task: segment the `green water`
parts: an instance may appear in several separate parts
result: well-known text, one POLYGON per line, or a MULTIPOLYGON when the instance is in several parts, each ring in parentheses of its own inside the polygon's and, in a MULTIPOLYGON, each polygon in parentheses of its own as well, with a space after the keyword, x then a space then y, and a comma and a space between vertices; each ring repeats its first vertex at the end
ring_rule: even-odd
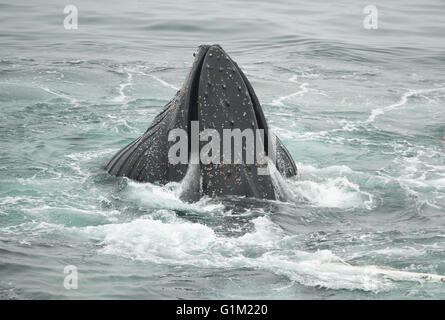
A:
POLYGON ((66 31, 63 26, 65 2, 53 1, 0 1, 0 299, 144 298, 389 299, 445 299, 445 284, 412 276, 399 277, 373 272, 369 264, 407 271, 445 275, 445 143, 442 139, 445 122, 445 4, 441 0, 374 2, 380 12, 378 30, 363 29, 365 1, 313 2, 198 1, 170 2, 137 1, 97 3, 73 0, 79 11, 79 29, 66 31), (115 152, 141 134, 183 83, 197 45, 219 43, 246 73, 256 91, 270 125, 288 148, 299 168, 299 177, 286 181, 286 202, 245 199, 204 199, 192 204, 179 201, 177 183, 162 187, 110 177, 102 168, 115 152), (78 267, 78 289, 64 289, 64 269, 68 264, 78 267))

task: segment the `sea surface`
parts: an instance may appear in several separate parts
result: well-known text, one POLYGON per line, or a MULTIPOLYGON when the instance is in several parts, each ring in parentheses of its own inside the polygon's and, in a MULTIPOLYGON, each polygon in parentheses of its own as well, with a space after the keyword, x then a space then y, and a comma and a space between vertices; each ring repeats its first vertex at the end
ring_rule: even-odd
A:
POLYGON ((374 1, 189 1, 48 1, 0 0, 0 299, 421 299, 445 299, 445 282, 419 277, 412 273, 445 274, 445 98, 445 4, 444 0, 374 1), (195 203, 182 202, 178 197, 179 183, 160 186, 110 176, 103 168, 114 153, 145 131, 154 117, 181 87, 198 45, 219 43, 246 73, 260 101, 270 126, 287 147, 298 165, 298 177, 285 180, 285 201, 265 201, 243 198, 203 199, 195 203), (78 29, 64 29, 64 6, 72 3, 78 10, 78 29), (378 29, 366 29, 363 24, 367 4, 378 8, 378 29), (66 266, 77 267, 77 289, 64 287, 66 266))

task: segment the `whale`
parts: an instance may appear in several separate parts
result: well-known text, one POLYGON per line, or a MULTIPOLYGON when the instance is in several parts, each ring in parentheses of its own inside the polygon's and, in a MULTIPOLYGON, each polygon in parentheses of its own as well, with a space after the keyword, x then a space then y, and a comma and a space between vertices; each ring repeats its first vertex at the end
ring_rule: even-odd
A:
POLYGON ((291 155, 281 141, 269 128, 263 110, 251 84, 239 66, 223 49, 220 45, 202 45, 193 53, 194 61, 182 87, 153 120, 146 131, 115 154, 104 167, 109 174, 141 182, 147 182, 164 185, 170 182, 179 182, 182 186, 182 197, 193 201, 205 196, 212 197, 237 196, 273 200, 278 199, 278 192, 275 180, 277 176, 287 178, 297 176, 297 168, 291 155), (235 144, 236 134, 239 138, 235 144), (204 162, 202 154, 206 156, 204 162))

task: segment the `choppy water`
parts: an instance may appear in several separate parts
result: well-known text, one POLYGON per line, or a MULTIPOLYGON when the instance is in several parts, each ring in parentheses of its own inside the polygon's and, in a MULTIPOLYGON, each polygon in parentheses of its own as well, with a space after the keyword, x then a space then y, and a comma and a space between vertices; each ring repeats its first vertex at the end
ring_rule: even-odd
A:
POLYGON ((445 142, 441 139, 445 125, 445 4, 442 0, 414 1, 343 1, 329 2, 299 1, 258 2, 164 1, 111 1, 102 4, 73 0, 79 11, 79 30, 63 29, 63 3, 56 1, 0 1, 0 298, 231 298, 306 299, 445 298, 445 283, 379 274, 368 265, 386 266, 406 271, 445 274, 445 142), (110 177, 102 168, 119 148, 140 135, 181 85, 192 62, 192 52, 201 43, 219 43, 245 71, 255 89, 270 124, 293 155, 299 169, 299 178, 286 181, 288 202, 271 202, 245 199, 203 200, 193 204, 182 203, 177 196, 178 185, 154 186, 110 177), (364 6, 374 3, 379 11, 379 30, 363 29, 364 6), (78 290, 66 290, 63 284, 67 264, 79 267, 78 290))

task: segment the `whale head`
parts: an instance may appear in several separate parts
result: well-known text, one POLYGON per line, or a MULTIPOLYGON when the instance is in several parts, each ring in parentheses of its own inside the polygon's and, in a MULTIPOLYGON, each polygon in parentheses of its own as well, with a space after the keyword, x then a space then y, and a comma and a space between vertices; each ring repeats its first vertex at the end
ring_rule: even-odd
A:
POLYGON ((294 161, 282 143, 269 129, 261 106, 252 86, 239 66, 219 45, 201 45, 194 54, 194 61, 183 85, 174 97, 156 117, 145 133, 119 151, 107 164, 106 170, 113 175, 122 176, 139 181, 165 184, 171 181, 183 181, 184 194, 195 200, 201 196, 206 195, 213 197, 230 195, 272 199, 276 198, 271 172, 275 171, 286 177, 295 175, 297 171, 294 161))

